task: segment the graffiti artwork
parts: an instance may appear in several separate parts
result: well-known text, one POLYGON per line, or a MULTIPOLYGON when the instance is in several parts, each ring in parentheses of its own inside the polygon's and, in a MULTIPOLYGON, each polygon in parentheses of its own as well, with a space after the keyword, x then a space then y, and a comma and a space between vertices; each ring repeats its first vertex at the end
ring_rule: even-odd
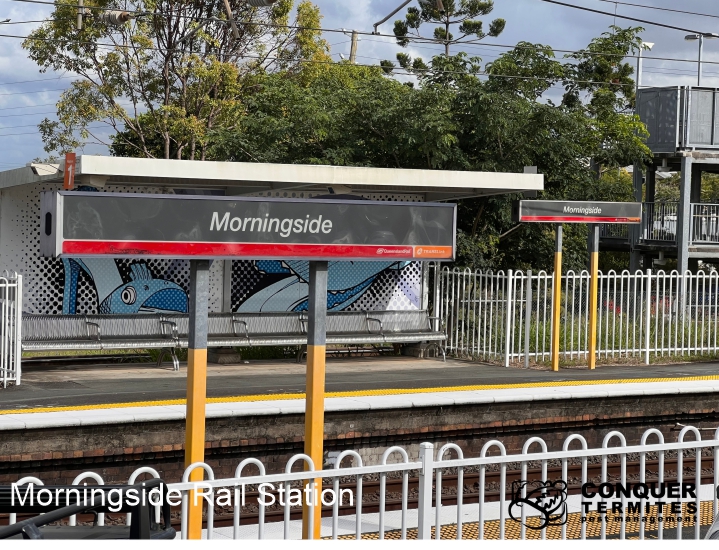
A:
MULTIPOLYGON (((147 261, 132 261, 103 258, 63 259, 63 289, 62 314, 91 313, 110 314, 187 312, 188 306, 187 288, 188 284, 189 262, 185 260, 168 261, 156 260, 151 267, 147 261), (91 286, 94 292, 80 292, 81 285, 91 286), (94 303, 88 303, 88 296, 95 296, 94 303)), ((371 309, 390 309, 397 308, 380 297, 387 294, 388 281, 395 287, 393 295, 400 291, 403 308, 416 309, 420 307, 421 270, 416 262, 330 262, 328 269, 328 285, 327 308, 336 311, 349 309, 361 299, 373 301, 371 309)), ((235 261, 232 270, 232 310, 242 312, 281 311, 302 311, 307 309, 309 264, 305 261, 235 261)))

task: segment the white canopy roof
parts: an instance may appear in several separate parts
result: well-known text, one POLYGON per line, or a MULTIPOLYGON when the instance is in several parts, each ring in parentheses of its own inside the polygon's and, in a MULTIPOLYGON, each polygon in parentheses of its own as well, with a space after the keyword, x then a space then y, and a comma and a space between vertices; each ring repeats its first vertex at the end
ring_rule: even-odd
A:
MULTIPOLYGON (((75 185, 89 185, 102 187, 107 184, 216 190, 225 190, 230 196, 278 190, 324 191, 342 194, 356 192, 384 192, 396 194, 421 194, 426 201, 438 201, 510 193, 544 190, 544 175, 531 174, 352 167, 316 165, 301 165, 148 159, 86 155, 79 155, 75 185)), ((43 182, 62 182, 63 174, 61 165, 45 164, 31 164, 22 168, 0 172, 0 189, 43 182)))

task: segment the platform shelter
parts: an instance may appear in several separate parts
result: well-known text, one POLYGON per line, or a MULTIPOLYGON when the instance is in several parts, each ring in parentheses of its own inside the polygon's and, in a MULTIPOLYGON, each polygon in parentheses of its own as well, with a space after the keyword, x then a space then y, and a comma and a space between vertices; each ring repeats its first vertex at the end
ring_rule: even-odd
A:
MULTIPOLYGON (((324 196, 348 195, 352 198, 387 201, 438 202, 493 195, 543 190, 543 176, 534 174, 494 173, 302 165, 287 165, 147 159, 78 155, 74 189, 87 191, 167 194, 309 198, 324 196)), ((132 314, 146 312, 187 313, 190 269, 188 260, 119 260, 103 258, 79 260, 41 258, 39 247, 40 221, 40 192, 62 189, 64 163, 58 164, 33 164, 0 173, 0 268, 23 274, 23 312, 37 314, 132 314)), ((308 261, 239 261, 213 261, 210 270, 210 312, 302 311, 308 304, 308 261)), ((396 262, 389 260, 354 264, 331 262, 328 277, 328 311, 397 310, 425 309, 428 304, 427 271, 420 262, 396 262)))

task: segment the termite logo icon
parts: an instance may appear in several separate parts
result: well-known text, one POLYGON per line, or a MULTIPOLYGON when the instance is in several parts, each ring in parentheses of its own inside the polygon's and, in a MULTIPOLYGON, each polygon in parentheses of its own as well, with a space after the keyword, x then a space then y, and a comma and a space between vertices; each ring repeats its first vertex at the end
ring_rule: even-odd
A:
POLYGON ((512 486, 512 499, 509 506, 509 514, 512 519, 523 524, 528 528, 535 530, 540 530, 550 526, 560 526, 566 524, 568 520, 567 507, 567 485, 563 480, 541 482, 515 481, 512 486), (540 520, 538 524, 530 523, 527 518, 531 516, 536 517, 538 511, 540 520), (525 517, 522 523, 522 513, 525 509, 525 517))

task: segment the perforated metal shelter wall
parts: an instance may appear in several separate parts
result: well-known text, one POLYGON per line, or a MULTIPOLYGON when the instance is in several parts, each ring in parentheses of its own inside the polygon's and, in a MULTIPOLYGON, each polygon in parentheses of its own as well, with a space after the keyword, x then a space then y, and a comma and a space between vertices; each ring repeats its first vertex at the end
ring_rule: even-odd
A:
MULTIPOLYGON (((41 191, 60 189, 60 184, 34 184, 0 190, 0 268, 13 270, 25 275, 24 296, 24 312, 41 314, 63 314, 129 313, 167 311, 187 311, 189 285, 189 260, 116 260, 109 258, 86 260, 41 258, 39 251, 40 217, 39 196, 41 191)), ((422 293, 422 265, 418 262, 330 262, 328 308, 336 310, 403 310, 420 308, 422 293)), ((233 311, 297 311, 305 309, 308 293, 307 277, 308 263, 300 261, 232 261, 231 306, 233 311)), ((223 303, 224 261, 212 262, 210 277, 210 311, 221 311, 223 303)), ((97 192, 114 192, 163 194, 168 190, 158 188, 109 185, 97 192)), ((420 195, 372 194, 364 195, 369 200, 396 200, 420 202, 420 195)), ((295 196, 299 198, 309 198, 322 193, 276 191, 256 196, 295 196)))

